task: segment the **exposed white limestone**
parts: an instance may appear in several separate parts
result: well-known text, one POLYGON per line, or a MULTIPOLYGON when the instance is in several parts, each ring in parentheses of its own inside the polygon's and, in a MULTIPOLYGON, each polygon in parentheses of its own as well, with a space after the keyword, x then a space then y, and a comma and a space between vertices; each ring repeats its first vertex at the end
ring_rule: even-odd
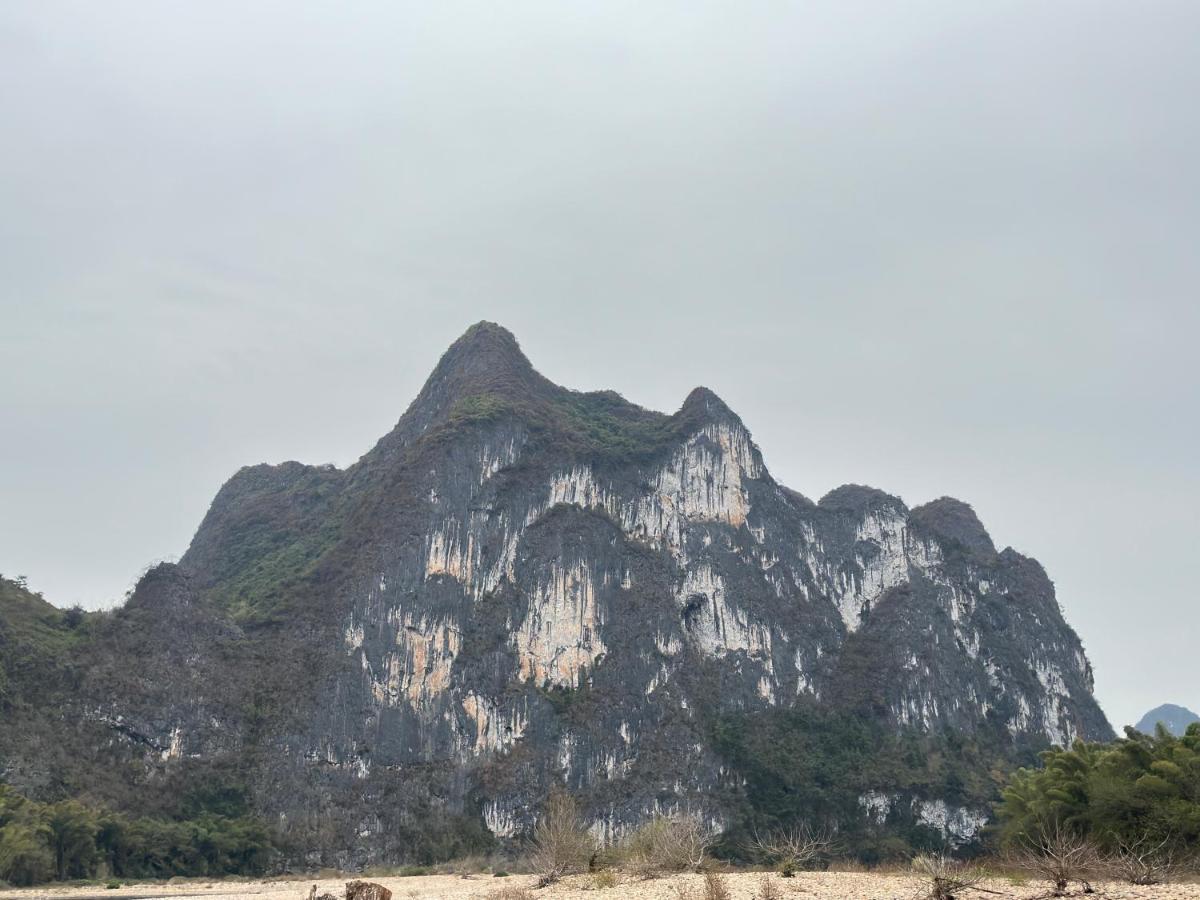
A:
POLYGON ((676 656, 683 648, 681 643, 675 635, 664 635, 660 633, 656 633, 655 638, 655 646, 658 652, 665 656, 672 657, 676 656))
POLYGON ((692 436, 650 480, 650 491, 624 502, 609 487, 599 484, 589 466, 579 466, 557 474, 551 479, 546 504, 530 510, 526 524, 531 524, 555 504, 567 504, 601 510, 617 521, 628 534, 656 544, 665 544, 677 557, 684 552, 683 537, 688 522, 719 522, 738 527, 745 523, 750 508, 744 481, 761 477, 761 468, 754 456, 752 444, 746 430, 715 422, 692 436))
POLYGON ((858 805, 863 808, 868 818, 876 824, 884 824, 892 808, 892 799, 888 794, 878 791, 868 791, 858 797, 858 805))
POLYGON ((645 696, 650 696, 661 686, 668 682, 670 675, 670 670, 663 664, 651 678, 644 690, 645 696))
POLYGON ((492 800, 485 803, 483 809, 483 814, 486 825, 495 837, 510 838, 514 837, 519 833, 520 827, 514 808, 510 805, 497 800, 492 800))
POLYGON ((530 605, 520 629, 512 639, 518 652, 522 678, 540 684, 550 684, 567 687, 578 687, 580 668, 593 665, 605 649, 600 633, 603 622, 597 601, 593 575, 587 563, 578 561, 567 566, 553 565, 548 580, 537 585, 530 594, 530 605))
POLYGON ((478 459, 479 469, 479 484, 482 485, 498 472, 515 464, 519 456, 520 448, 515 437, 506 443, 502 443, 497 446, 486 444, 481 448, 478 459))
POLYGON ((344 641, 348 650, 352 652, 362 647, 365 637, 364 629, 361 623, 356 622, 352 615, 344 631, 344 641))
POLYGON ((988 821, 987 813, 962 807, 949 805, 943 800, 914 800, 914 814, 919 822, 940 832, 953 848, 973 841, 988 821))
POLYGON ((177 726, 171 730, 169 744, 161 753, 162 760, 177 759, 183 756, 183 733, 180 727, 177 726))
POLYGON ((619 503, 609 491, 601 487, 595 480, 590 466, 578 466, 568 471, 555 475, 551 480, 546 508, 561 504, 600 509, 610 513, 615 518, 619 518, 619 503))
POLYGON ((622 522, 628 532, 650 540, 664 542, 671 548, 681 548, 683 530, 688 522, 720 522, 738 527, 745 523, 749 510, 749 501, 743 481, 761 476, 748 435, 743 429, 731 427, 723 422, 707 426, 687 441, 655 476, 652 482, 652 491, 622 511, 622 522))
MULTIPOLYGON (((975 839, 987 823, 988 817, 985 812, 947 804, 943 799, 927 800, 915 798, 911 800, 912 817, 919 823, 938 831, 950 847, 959 847, 975 839)), ((883 825, 894 810, 903 808, 904 795, 873 790, 858 796, 858 804, 872 824, 883 825)))
POLYGON ((771 631, 760 622, 752 621, 746 612, 729 601, 723 579, 708 564, 700 564, 688 572, 676 594, 676 601, 683 614, 689 637, 703 653, 713 656, 722 656, 731 651, 742 650, 769 663, 771 656, 771 631))
MULTIPOLYGON (((798 648, 794 651, 793 660, 797 673, 797 681, 795 690, 796 696, 806 692, 816 697, 817 693, 812 680, 808 674, 804 650, 798 648)), ((821 651, 818 646, 817 651, 818 657, 821 651)))
POLYGON ((506 513, 499 514, 494 521, 490 521, 485 513, 473 510, 465 524, 453 517, 448 517, 428 533, 425 540, 425 577, 447 576, 460 582, 471 596, 477 600, 496 589, 503 580, 512 579, 516 550, 521 532, 510 530, 506 513), (500 548, 494 559, 488 559, 486 550, 489 546, 500 548))
POLYGON ((1070 700, 1070 692, 1067 687, 1061 671, 1056 664, 1039 659, 1035 661, 1034 671, 1043 689, 1042 719, 1043 731, 1052 744, 1062 747, 1069 747, 1073 741, 1075 729, 1069 714, 1067 705, 1070 700))
POLYGON ((918 689, 903 696, 899 705, 892 707, 892 714, 900 725, 919 727, 927 732, 939 716, 939 706, 937 698, 928 691, 918 689))
MULTIPOLYGON (((861 625, 863 612, 875 605, 886 592, 909 581, 913 569, 937 582, 949 586, 938 574, 943 555, 935 542, 915 537, 907 530, 907 518, 899 509, 886 508, 869 512, 856 524, 856 542, 874 547, 869 551, 856 551, 853 558, 855 570, 847 570, 826 550, 809 525, 802 532, 803 539, 798 549, 799 563, 805 567, 812 582, 834 602, 848 631, 855 631, 861 625)), ((807 597, 802 578, 795 583, 807 597)))
POLYGON ((756 687, 758 695, 769 705, 775 705, 775 697, 774 686, 771 680, 767 675, 763 675, 759 679, 756 687))
POLYGON ((465 545, 461 535, 461 527, 457 520, 450 519, 428 535, 426 555, 426 578, 438 575, 447 575, 465 583, 470 580, 472 570, 474 542, 474 534, 467 533, 465 545))
POLYGON ((388 612, 388 621, 395 629, 394 649, 386 653, 382 661, 382 672, 376 673, 363 653, 363 665, 371 681, 371 692, 377 703, 386 706, 396 706, 406 702, 415 709, 428 709, 432 701, 446 691, 450 684, 451 667, 460 645, 460 635, 456 622, 422 616, 417 617, 398 607, 388 612))
POLYGON ((1017 713, 1008 721, 1007 726, 1008 730, 1014 735, 1023 732, 1029 731, 1033 720, 1032 711, 1029 702, 1023 694, 1017 694, 1016 698, 1018 707, 1017 713))
POLYGON ((523 701, 520 707, 501 709, 491 700, 471 692, 463 698, 460 705, 474 727, 474 736, 471 748, 475 755, 505 750, 522 737, 528 722, 527 704, 523 701))

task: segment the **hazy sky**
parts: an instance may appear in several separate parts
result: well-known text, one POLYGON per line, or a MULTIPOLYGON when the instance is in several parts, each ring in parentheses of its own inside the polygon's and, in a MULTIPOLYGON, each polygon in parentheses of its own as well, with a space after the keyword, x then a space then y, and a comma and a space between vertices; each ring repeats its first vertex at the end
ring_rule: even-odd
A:
POLYGON ((848 480, 882 487, 915 504, 948 493, 973 503, 995 539, 1042 560, 1096 667, 1099 700, 1118 726, 1165 700, 1200 708, 1197 672, 1200 394, 1200 2, 1166 2, 622 3, 59 2, 6 0, 0 7, 0 572, 24 574, 56 604, 111 605, 149 562, 181 554, 220 484, 241 465, 263 461, 352 462, 396 421, 445 347, 474 320, 506 324, 544 374, 573 388, 614 388, 637 403, 672 412, 695 384, 712 387, 746 420, 777 478, 814 498, 848 480))

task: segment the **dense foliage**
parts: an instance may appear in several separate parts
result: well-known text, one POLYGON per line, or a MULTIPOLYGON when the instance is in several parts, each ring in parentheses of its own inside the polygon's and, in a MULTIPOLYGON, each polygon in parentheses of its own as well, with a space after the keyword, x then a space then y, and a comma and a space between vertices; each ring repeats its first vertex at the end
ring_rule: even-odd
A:
POLYGON ((923 734, 912 731, 895 732, 869 716, 812 705, 722 717, 713 724, 714 745, 746 779, 742 816, 726 837, 732 849, 757 832, 800 825, 837 827, 840 851, 868 862, 909 857, 915 851, 939 849, 946 843, 943 835, 898 807, 890 815, 886 828, 875 828, 860 803, 860 796, 881 788, 911 798, 936 797, 958 806, 985 807, 996 798, 1005 774, 1016 764, 991 749, 1004 744, 983 733, 973 737, 954 732, 923 734))
POLYGON ((176 821, 151 818, 129 818, 69 800, 48 804, 29 800, 0 784, 0 879, 19 886, 54 880, 116 876, 126 878, 190 875, 262 874, 267 864, 272 846, 270 834, 260 822, 246 816, 232 817, 208 813, 189 820, 176 821))
POLYGON ((1071 749, 1052 749, 1042 754, 1043 768, 1018 770, 1005 790, 998 806, 1001 839, 1011 844, 1051 827, 1063 826, 1107 849, 1145 839, 1184 847, 1200 845, 1200 723, 1195 723, 1183 737, 1175 737, 1160 727, 1154 736, 1127 729, 1127 737, 1108 744, 1089 744, 1077 741, 1071 749))

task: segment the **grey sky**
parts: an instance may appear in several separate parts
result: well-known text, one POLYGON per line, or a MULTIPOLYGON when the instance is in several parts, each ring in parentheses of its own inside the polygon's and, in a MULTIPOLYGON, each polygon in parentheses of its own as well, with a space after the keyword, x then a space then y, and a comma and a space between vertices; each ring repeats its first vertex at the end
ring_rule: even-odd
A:
POLYGON ((1166 700, 1200 708, 1195 662, 1200 479, 1196 469, 1200 258, 1200 5, 1194 2, 614 3, 8 2, 0 6, 0 422, 0 572, 23 573, 55 603, 111 604, 149 562, 181 553, 218 487, 239 465, 261 461, 351 462, 394 423, 450 340, 481 317, 505 323, 545 375, 577 389, 613 388, 642 405, 673 411, 694 384, 708 384, 744 417, 776 478, 815 498, 847 480, 882 486, 914 504, 948 493, 973 503, 996 540, 1042 560, 1097 669, 1098 698, 1117 725, 1166 700))

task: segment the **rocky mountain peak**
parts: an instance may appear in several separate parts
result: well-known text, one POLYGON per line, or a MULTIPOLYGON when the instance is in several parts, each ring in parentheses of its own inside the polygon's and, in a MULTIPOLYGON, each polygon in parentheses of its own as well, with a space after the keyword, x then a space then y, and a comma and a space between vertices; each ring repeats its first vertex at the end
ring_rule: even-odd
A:
POLYGON ((997 552, 992 540, 973 509, 969 504, 950 497, 942 497, 912 509, 909 515, 910 526, 935 537, 959 543, 975 554, 993 555, 997 552))
POLYGON ((561 390, 535 370, 512 333, 498 324, 482 321, 470 327, 446 350, 414 400, 391 433, 383 438, 369 457, 387 458, 432 427, 448 420, 456 409, 501 405, 523 407, 536 403, 561 390))
POLYGON ((886 509, 895 510, 903 514, 908 509, 900 498, 873 487, 856 484, 846 484, 832 490, 820 499, 818 504, 820 508, 833 512, 849 513, 860 516, 870 512, 886 509))
POLYGON ((687 395, 680 409, 679 416, 692 417, 700 421, 724 423, 739 428, 745 428, 740 418, 713 390, 703 386, 698 386, 687 395))
POLYGON ((539 394, 553 385, 538 374, 522 351, 514 335, 502 326, 489 322, 481 322, 472 326, 447 349, 427 381, 414 406, 427 402, 456 401, 468 396, 493 395, 520 397, 531 391, 539 394))

